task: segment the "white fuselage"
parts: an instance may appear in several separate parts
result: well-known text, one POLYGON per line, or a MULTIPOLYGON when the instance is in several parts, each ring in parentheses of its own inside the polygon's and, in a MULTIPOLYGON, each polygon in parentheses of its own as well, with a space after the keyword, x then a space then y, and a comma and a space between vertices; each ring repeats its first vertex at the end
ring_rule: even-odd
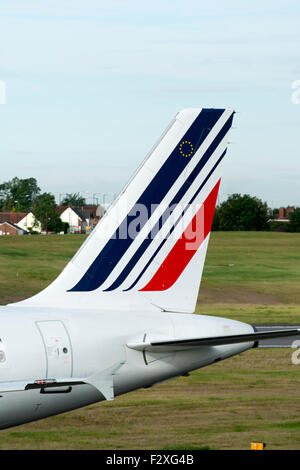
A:
MULTIPOLYGON (((252 326, 224 318, 177 313, 113 311, 15 307, 0 307, 0 382, 29 381, 64 377, 90 377, 118 363, 122 364, 114 376, 113 382, 115 396, 143 387, 148 387, 239 353, 253 347, 253 342, 222 346, 213 346, 179 351, 150 353, 129 348, 127 344, 162 338, 200 337, 249 333, 253 332, 252 326)), ((98 389, 88 383, 72 387, 54 388, 45 392, 39 389, 1 392, 0 401, 0 429, 39 419, 90 404, 105 399, 98 389)))

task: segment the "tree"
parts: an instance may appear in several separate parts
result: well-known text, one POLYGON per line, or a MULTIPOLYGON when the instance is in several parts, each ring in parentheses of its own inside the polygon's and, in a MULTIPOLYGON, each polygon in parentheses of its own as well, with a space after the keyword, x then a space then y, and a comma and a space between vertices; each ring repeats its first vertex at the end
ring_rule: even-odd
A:
POLYGON ((41 222, 43 230, 54 232, 58 232, 63 231, 64 227, 59 215, 56 210, 56 206, 55 197, 50 193, 45 192, 37 197, 33 208, 33 212, 36 218, 41 222))
POLYGON ((287 225, 286 230, 289 232, 300 232, 300 208, 298 207, 296 208, 295 208, 294 212, 290 212, 289 217, 290 221, 287 225))
POLYGON ((40 189, 35 178, 19 179, 18 177, 14 177, 11 181, 5 182, 0 185, 0 210, 15 210, 16 212, 29 211, 35 200, 40 191, 40 189))
POLYGON ((217 211, 217 215, 215 223, 215 227, 217 226, 219 230, 229 231, 248 230, 246 231, 259 230, 267 230, 268 212, 268 208, 266 203, 264 203, 259 199, 246 194, 244 195, 236 194, 232 194, 228 199, 219 206, 217 211))
POLYGON ((86 205, 86 200, 78 193, 67 193, 63 200, 61 201, 61 205, 66 206, 74 207, 78 207, 86 205))

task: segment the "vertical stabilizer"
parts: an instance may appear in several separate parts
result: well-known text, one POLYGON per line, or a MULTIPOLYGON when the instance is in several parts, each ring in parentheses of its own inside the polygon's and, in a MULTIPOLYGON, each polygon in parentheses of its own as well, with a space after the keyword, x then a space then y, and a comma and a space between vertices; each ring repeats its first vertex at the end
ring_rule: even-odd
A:
POLYGON ((47 288, 39 294, 17 305, 33 305, 122 309, 160 308, 165 310, 194 312, 220 183, 222 163, 226 152, 229 131, 232 124, 233 111, 228 109, 186 109, 179 112, 159 141, 114 203, 58 278, 47 288))

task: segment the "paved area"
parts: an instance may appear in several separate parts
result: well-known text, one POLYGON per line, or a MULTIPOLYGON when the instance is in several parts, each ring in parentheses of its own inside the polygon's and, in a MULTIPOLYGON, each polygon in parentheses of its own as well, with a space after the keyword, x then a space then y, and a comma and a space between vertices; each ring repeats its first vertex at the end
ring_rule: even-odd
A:
MULTIPOLYGON (((300 347, 300 336, 294 336, 296 337, 290 336, 292 337, 277 338, 266 340, 261 340, 258 347, 266 348, 268 347, 279 348, 283 348, 300 347), (292 346, 295 341, 298 343, 292 346)), ((259 324, 261 325, 254 325, 258 332, 277 330, 285 329, 289 329, 300 328, 300 324, 281 325, 267 324, 263 324, 265 325, 259 324)))

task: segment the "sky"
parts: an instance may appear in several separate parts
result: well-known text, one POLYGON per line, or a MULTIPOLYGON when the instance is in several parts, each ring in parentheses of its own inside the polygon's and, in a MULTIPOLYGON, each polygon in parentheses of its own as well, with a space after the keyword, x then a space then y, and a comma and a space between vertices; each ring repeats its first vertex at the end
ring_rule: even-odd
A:
POLYGON ((178 111, 187 107, 229 107, 236 111, 220 191, 221 202, 234 192, 258 197, 273 207, 292 205, 300 206, 300 1, 278 0, 225 1, 175 0, 143 2, 135 0, 38 0, 0 0, 0 183, 17 176, 21 178, 36 177, 42 191, 53 192, 58 202, 66 193, 79 192, 91 203, 96 197, 98 202, 120 191, 178 111))

